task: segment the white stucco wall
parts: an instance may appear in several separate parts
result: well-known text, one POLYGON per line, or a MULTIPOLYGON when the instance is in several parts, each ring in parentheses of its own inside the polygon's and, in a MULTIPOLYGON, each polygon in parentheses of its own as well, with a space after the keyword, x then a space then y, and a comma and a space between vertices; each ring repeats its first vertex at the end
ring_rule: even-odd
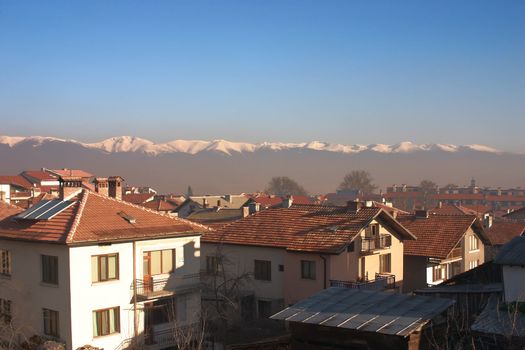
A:
POLYGON ((10 185, 8 184, 0 184, 0 192, 3 192, 3 198, 6 203, 10 203, 10 190, 11 192, 10 185))
POLYGON ((59 311, 59 336, 71 346, 70 310, 69 287, 70 283, 69 266, 69 252, 67 247, 63 245, 44 244, 5 240, 0 240, 0 248, 11 251, 11 262, 12 272, 11 277, 0 277, 0 297, 12 301, 13 322, 16 327, 20 327, 22 334, 29 336, 36 334, 43 334, 43 308, 59 311), (58 276, 59 282, 58 286, 42 284, 42 266, 41 259, 42 255, 58 256, 58 276))
POLYGON ((525 267, 517 266, 503 266, 503 276, 504 284, 505 302, 512 302, 517 301, 524 302, 525 300, 525 267))

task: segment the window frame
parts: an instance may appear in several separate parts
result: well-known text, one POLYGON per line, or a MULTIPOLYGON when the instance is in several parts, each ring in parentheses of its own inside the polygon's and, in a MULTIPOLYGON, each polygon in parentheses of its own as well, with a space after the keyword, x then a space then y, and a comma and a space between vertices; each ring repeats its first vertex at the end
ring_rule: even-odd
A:
POLYGON ((469 238, 469 252, 474 252, 479 250, 480 249, 479 244, 479 239, 474 235, 470 235, 469 238))
POLYGON ((255 280, 264 281, 271 281, 272 279, 272 273, 271 261, 267 260, 262 260, 254 259, 254 278, 255 280))
POLYGON ((220 262, 220 258, 218 256, 212 255, 207 255, 206 258, 206 273, 210 275, 216 275, 220 272, 221 272, 220 262))
POLYGON ((120 305, 115 307, 93 310, 92 313, 92 317, 95 317, 95 320, 93 320, 93 327, 96 323, 96 328, 93 329, 93 338, 97 338, 111 335, 120 333, 121 329, 120 324, 120 305), (100 330, 104 331, 102 326, 102 318, 97 315, 108 311, 108 319, 110 320, 110 314, 113 310, 114 314, 115 324, 115 331, 111 333, 111 327, 108 322, 108 333, 103 332, 102 334, 95 331, 100 331, 100 330))
POLYGON ((379 272, 383 274, 387 274, 392 273, 392 256, 391 252, 386 254, 380 254, 379 257, 379 272), (385 267, 389 267, 386 270, 385 267))
MULTIPOLYGON (((101 283, 110 281, 119 280, 120 273, 119 269, 120 269, 119 253, 107 253, 109 254, 93 255, 92 254, 91 259, 96 258, 97 266, 97 281, 92 280, 92 283, 101 283), (114 256, 116 257, 115 262, 116 266, 115 267, 115 278, 109 278, 109 258, 114 256), (104 279, 101 278, 102 274, 101 264, 101 260, 106 258, 105 271, 106 278, 104 279)), ((93 263, 93 260, 90 262, 93 263)), ((92 268, 93 270, 93 265, 92 268)))
POLYGON ((59 285, 59 261, 58 256, 49 255, 41 254, 42 276, 41 275, 42 283, 52 285, 59 285), (54 265, 49 263, 53 260, 54 265))
POLYGON ((7 249, 0 249, 0 276, 11 276, 12 272, 12 262, 11 251, 7 249))
POLYGON ((60 320, 58 311, 45 308, 42 309, 43 315, 43 334, 53 337, 58 338, 60 337, 60 320))
POLYGON ((160 249, 148 251, 144 251, 143 254, 143 258, 145 254, 148 256, 149 264, 149 270, 147 274, 147 275, 151 276, 155 276, 174 273, 176 269, 176 251, 175 247, 170 249, 160 249), (172 268, 169 272, 164 272, 163 263, 163 252, 165 252, 166 251, 171 251, 172 253, 172 268), (153 258, 151 253, 155 253, 157 252, 161 253, 160 254, 160 273, 154 273, 156 274, 151 273, 152 267, 152 262, 153 258))
POLYGON ((0 298, 0 323, 8 324, 11 322, 12 318, 12 300, 11 300, 0 298))
POLYGON ((312 280, 316 280, 316 261, 312 260, 301 260, 301 279, 312 280))

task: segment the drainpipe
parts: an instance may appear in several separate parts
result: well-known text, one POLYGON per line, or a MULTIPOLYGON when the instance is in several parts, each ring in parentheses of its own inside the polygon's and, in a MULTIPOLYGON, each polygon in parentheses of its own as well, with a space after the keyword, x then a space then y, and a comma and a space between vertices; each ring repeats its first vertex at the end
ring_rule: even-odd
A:
POLYGON ((326 276, 327 278, 327 258, 322 255, 320 255, 320 256, 323 261, 323 288, 326 289, 327 287, 326 276))
POLYGON ((132 242, 133 256, 133 299, 134 309, 133 313, 134 321, 134 336, 135 340, 138 340, 138 327, 137 306, 137 290, 136 269, 136 242, 134 241, 132 242))

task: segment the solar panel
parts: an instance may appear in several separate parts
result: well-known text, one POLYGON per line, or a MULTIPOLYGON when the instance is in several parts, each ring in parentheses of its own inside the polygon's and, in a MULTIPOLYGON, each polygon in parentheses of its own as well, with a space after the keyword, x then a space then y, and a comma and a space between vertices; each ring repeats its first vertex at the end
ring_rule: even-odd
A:
POLYGON ((27 209, 21 213, 15 216, 17 217, 14 218, 22 219, 26 218, 30 215, 35 211, 49 204, 51 201, 47 200, 42 200, 31 207, 27 209))
POLYGON ((48 211, 41 215, 38 219, 47 220, 48 220, 55 216, 72 205, 73 205, 74 201, 62 201, 57 205, 52 208, 48 211))
POLYGON ((48 200, 38 202, 32 207, 21 213, 14 217, 18 219, 37 220, 48 220, 55 216, 72 205, 74 201, 48 200))

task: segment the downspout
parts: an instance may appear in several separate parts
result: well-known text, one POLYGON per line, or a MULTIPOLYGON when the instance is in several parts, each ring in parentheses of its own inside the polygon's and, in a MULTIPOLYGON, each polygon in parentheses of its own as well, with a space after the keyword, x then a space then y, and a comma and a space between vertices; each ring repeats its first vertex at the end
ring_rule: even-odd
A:
POLYGON ((138 339, 138 327, 137 306, 137 289, 136 268, 136 242, 134 241, 132 242, 133 256, 133 299, 134 309, 133 313, 134 321, 134 337, 137 341, 138 339))
POLYGON ((327 283, 326 279, 327 275, 327 258, 322 255, 320 255, 320 256, 323 261, 323 289, 326 289, 327 287, 327 283))

